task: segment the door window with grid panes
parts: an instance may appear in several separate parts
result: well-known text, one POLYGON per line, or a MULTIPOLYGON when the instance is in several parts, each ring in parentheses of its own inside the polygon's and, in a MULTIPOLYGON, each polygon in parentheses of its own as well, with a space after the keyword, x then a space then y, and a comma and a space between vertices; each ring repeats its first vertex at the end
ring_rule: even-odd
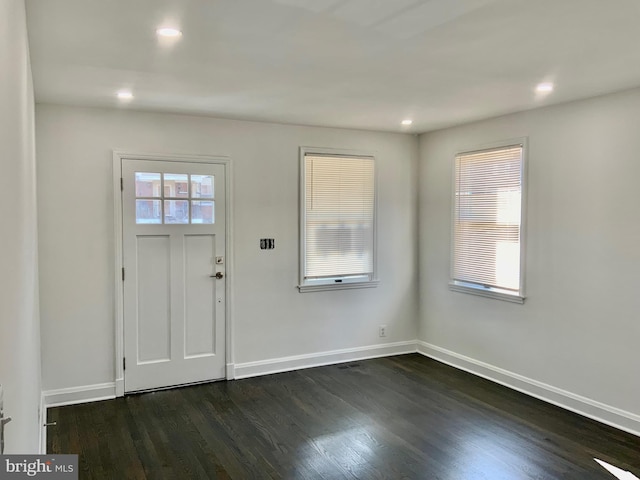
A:
POLYGON ((136 224, 215 224, 215 214, 214 177, 207 175, 143 172, 135 172, 136 214, 136 224))

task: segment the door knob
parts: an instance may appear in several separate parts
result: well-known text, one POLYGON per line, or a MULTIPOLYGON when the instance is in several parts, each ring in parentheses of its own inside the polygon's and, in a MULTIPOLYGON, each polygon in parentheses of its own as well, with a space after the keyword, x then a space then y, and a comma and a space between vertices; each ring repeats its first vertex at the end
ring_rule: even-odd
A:
POLYGON ((218 272, 214 275, 210 275, 211 278, 215 277, 217 279, 221 279, 225 276, 224 275, 222 272, 218 272))

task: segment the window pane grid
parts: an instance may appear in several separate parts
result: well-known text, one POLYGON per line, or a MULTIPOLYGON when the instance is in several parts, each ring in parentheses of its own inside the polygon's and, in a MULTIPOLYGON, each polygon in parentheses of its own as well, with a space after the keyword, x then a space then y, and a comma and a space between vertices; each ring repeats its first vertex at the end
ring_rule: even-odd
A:
POLYGON ((141 224, 215 224, 215 214, 214 177, 209 175, 183 174, 148 172, 135 172, 136 223, 141 224))

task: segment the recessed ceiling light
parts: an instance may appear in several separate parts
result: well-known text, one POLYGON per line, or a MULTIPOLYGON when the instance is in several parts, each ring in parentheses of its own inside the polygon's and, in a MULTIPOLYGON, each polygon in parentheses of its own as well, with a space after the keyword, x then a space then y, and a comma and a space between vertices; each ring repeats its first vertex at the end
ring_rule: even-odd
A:
POLYGON ((404 119, 406 120, 402 120, 401 124, 407 126, 412 124, 414 122, 410 119, 404 119))
POLYGON ((179 37, 183 34, 182 33, 181 31, 175 28, 169 27, 163 27, 156 30, 157 35, 164 37, 179 37))
POLYGON ((548 93, 553 91, 554 87, 553 83, 548 82, 537 84, 536 91, 539 93, 548 93))
POLYGON ((133 98, 133 95, 131 91, 122 90, 122 91, 117 92, 117 97, 122 100, 129 100, 133 98))

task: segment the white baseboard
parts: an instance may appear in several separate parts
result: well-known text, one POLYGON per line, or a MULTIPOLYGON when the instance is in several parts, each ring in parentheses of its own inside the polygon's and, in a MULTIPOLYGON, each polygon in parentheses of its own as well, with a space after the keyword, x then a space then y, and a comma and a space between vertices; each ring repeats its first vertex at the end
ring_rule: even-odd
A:
MULTIPOLYGON (((420 340, 416 340, 360 347, 293 356, 236 364, 227 364, 227 380, 247 378, 307 368, 416 352, 441 362, 584 416, 635 435, 640 436, 640 415, 635 414, 503 369, 420 340)), ((41 397, 41 424, 47 423, 46 408, 90 402, 116 398, 116 382, 44 391, 41 397)), ((46 452, 46 427, 42 426, 40 441, 41 454, 46 452)))
POLYGON ((107 383, 99 384, 75 387, 44 391, 43 395, 46 408, 84 403, 116 398, 116 387, 115 382, 109 382, 107 383))
POLYGON ((330 351, 271 359, 253 362, 234 364, 235 379, 240 379, 301 369, 347 362, 416 352, 416 341, 411 341, 398 342, 330 351))
POLYGON ((418 353, 454 367, 476 375, 518 391, 573 412, 619 429, 635 435, 640 436, 640 416, 567 391, 523 376, 428 343, 417 340, 417 347, 418 353))

